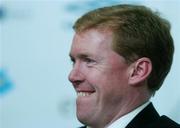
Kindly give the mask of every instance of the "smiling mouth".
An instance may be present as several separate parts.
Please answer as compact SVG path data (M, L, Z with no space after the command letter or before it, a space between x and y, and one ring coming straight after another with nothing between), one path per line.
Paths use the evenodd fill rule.
M86 97L91 95L95 92L77 92L77 96L80 97Z

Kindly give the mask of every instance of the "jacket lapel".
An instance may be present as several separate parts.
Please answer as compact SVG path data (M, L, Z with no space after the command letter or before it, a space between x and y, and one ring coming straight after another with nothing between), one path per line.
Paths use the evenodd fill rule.
M147 128L148 126L149 125L150 125L158 120L160 117L159 115L153 106L151 102L150 104L139 113L126 127L127 128Z

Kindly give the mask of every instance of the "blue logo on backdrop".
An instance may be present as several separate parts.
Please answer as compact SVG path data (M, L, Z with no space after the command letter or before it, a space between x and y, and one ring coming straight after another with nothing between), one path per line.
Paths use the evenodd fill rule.
M6 93L12 89L12 83L9 77L8 76L6 71L2 69L0 69L0 95L2 95Z

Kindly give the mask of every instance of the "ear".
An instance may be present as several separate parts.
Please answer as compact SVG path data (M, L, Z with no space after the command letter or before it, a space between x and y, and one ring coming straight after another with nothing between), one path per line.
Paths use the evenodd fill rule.
M145 57L141 58L134 62L130 67L129 82L130 85L137 85L142 82L146 80L149 76L152 70L152 63L150 59Z

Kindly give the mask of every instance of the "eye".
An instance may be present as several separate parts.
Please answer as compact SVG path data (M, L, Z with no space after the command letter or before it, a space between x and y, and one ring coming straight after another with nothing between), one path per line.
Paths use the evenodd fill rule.
M91 63L95 61L89 58L84 58L84 61L88 63Z
M95 64L95 60L94 60L90 58L84 58L83 61L84 59L84 63L85 61L88 66L93 66L91 65Z

